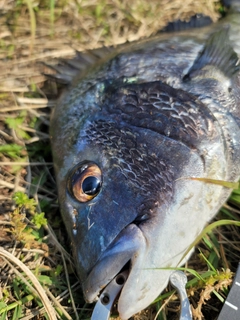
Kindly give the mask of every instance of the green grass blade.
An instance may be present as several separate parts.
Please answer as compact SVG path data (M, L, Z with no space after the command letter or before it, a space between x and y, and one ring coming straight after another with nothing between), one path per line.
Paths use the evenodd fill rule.
M220 226L227 225L234 225L240 227L240 221L230 220L221 220L214 222L205 227L204 229L199 235L193 242L185 253L181 260L179 261L179 265L181 262L185 257L197 244L206 234L212 231L216 228Z
M33 7L33 1L31 0L25 0L26 3L28 8L30 17L31 31L31 40L29 49L30 51L30 55L34 54L33 53L33 50L35 42L36 32L36 19Z
M201 181L207 183L218 185L233 189L238 189L239 187L239 182L234 182L222 180L208 178L194 177L189 178L192 180Z

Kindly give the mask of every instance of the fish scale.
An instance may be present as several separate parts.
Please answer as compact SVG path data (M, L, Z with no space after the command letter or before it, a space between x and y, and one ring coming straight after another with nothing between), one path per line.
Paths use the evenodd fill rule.
M90 128L86 130L87 139L96 145L101 144L104 151L109 155L110 159L113 159L113 163L119 167L126 178L131 181L133 186L138 189L139 192L145 194L149 189L156 190L159 194L161 191L166 192L168 188L169 193L172 187L165 183L167 180L171 181L171 173L172 171L169 166L159 159L146 154L144 149L135 149L140 152L141 160L137 165L133 166L134 159L129 151L127 150L134 151L134 147L137 148L136 136L130 132L121 130L121 134L119 131L114 131L116 126L101 121L100 123L91 124ZM111 137L112 135L120 137L117 144L111 143L112 144L106 143L105 136ZM149 166L153 166L158 172L149 170ZM131 146L128 145L129 148L126 147L126 141L131 141ZM121 144L121 149L117 148ZM145 181L149 181L147 186ZM166 195L161 198L165 199Z
M238 181L240 174L240 73L239 69L240 23L240 3L236 1L226 18L209 27L170 34L160 34L153 38L120 47L93 65L98 58L85 59L89 68L75 77L60 99L51 117L51 137L54 163L57 180L60 208L71 242L77 269L86 301L91 302L97 300L103 288L107 287L125 268L128 276L121 288L118 304L118 309L121 319L127 319L150 304L166 286L173 273L173 269L181 265L190 257L189 248L208 222L214 217L231 193L231 189L201 181L202 178L230 181Z
M169 137L187 143L192 142L196 139L196 143L199 143L199 134L210 134L209 126L209 122L213 122L213 119L208 108L192 95L188 94L181 90L176 90L165 84L158 82L150 82L152 83L126 86L111 93L111 97L104 101L105 108L112 114L121 112L121 117L127 122L138 127L143 127L148 128L157 132L162 133ZM129 93L131 97L134 95L139 98L137 102L135 102L135 112L129 111L128 104ZM155 96L159 96L158 103L158 107L151 102L151 91L153 91ZM164 91L168 94L169 104L161 100L160 93ZM141 96L143 95L142 90L145 92L145 103ZM134 86L137 89L134 91Z

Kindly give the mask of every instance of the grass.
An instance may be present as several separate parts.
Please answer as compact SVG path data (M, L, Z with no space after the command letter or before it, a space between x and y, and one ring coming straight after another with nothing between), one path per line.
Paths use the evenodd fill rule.
M0 284L0 320L11 319L90 319L93 307L85 304L75 272L64 227L58 209L56 190L48 132L50 113L62 88L53 82L46 81L43 72L50 72L40 62L55 63L58 58L67 58L74 55L74 49L83 50L95 48L104 45L114 45L152 35L171 21L180 17L187 20L194 12L210 15L215 22L219 16L219 5L217 1L208 1L188 2L183 6L181 1L137 0L132 3L128 1L109 0L35 1L19 1L5 2L0 11L0 70L0 189L0 267L1 271ZM207 228L185 270L189 277L187 289L193 310L194 319L216 319L239 261L239 223L240 189L234 191L228 203L220 211L213 225ZM178 319L179 305L178 296L168 287L165 292L145 311L134 317L135 320ZM220 221L231 220L231 224Z

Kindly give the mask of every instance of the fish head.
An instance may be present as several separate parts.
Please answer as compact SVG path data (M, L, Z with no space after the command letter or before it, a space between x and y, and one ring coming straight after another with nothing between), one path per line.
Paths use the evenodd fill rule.
M186 252L209 218L203 212L209 213L208 206L214 206L212 199L208 204L206 194L213 192L198 182L180 177L204 176L204 161L198 153L181 142L144 126L137 126L111 112L106 106L95 110L82 121L71 140L57 174L60 208L71 239L78 273L81 280L86 301L92 302L97 299L101 291L123 268L128 269L129 275L118 300L118 309L122 319L126 319L149 305L167 285L172 269L184 261ZM161 90L169 90L168 86L158 83L147 87L161 86ZM210 149L222 154L223 150L213 144ZM217 203L221 190L215 187L216 199ZM119 94L125 94L128 88L124 87ZM105 101L110 106L113 101ZM221 167L225 166L221 157ZM201 213L202 220L198 221Z
M68 153L58 175L59 183L59 199L62 213L69 232L72 236L74 254L77 260L77 267L83 286L86 299L91 302L95 300L101 288L107 285L118 272L134 257L138 259L140 252L144 252L146 245L146 240L139 226L157 212L160 200L157 195L160 184L164 190L165 196L164 204L168 203L166 198L171 196L171 182L166 180L171 176L171 168L164 162L159 160L154 152L150 152L150 144L154 150L153 144L157 137L154 133L150 143L145 144L150 137L145 135L145 132L137 132L124 125L120 125L113 121L106 121L103 116L95 115L92 120L89 116L81 131L74 147Z

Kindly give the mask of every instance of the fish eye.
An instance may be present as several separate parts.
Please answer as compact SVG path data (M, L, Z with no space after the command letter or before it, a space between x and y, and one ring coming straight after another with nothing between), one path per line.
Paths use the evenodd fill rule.
M83 202L87 202L91 200L98 195L101 189L102 183L102 174L101 170L98 165L93 162L87 161L82 162L72 169L70 176L68 180L68 188L70 192L78 201Z

